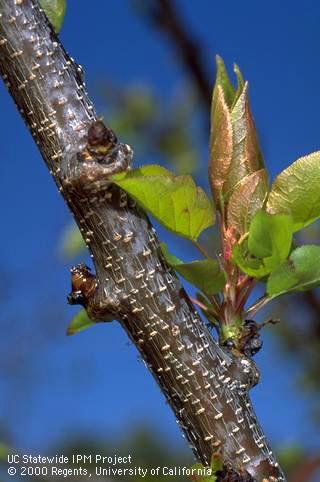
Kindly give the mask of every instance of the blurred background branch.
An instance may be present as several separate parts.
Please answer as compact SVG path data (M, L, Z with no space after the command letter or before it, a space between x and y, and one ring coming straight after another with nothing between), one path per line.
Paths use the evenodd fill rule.
M151 26L162 32L168 39L173 49L176 53L176 58L185 68L188 74L191 78L202 102L206 110L211 103L212 81L207 70L207 66L203 49L198 40L194 36L191 30L187 26L180 11L173 0L152 0L148 3L143 0L135 0L134 4L137 12L149 22Z

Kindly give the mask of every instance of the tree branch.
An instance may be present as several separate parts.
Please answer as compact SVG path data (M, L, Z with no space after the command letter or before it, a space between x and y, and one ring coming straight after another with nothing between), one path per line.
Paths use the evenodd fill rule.
M158 29L163 31L172 41L172 43L176 50L180 59L190 74L206 110L207 111L211 103L212 90L212 86L202 60L202 52L197 42L190 34L187 30L180 16L174 3L170 0L154 0L151 5L147 5L143 4L143 8L146 9L148 16L152 22Z
M72 271L73 292L69 300L81 302L86 308L90 316L98 320L117 319L134 343L172 408L179 423L198 459L207 466L213 453L221 455L225 469L219 480L230 480L231 473L234 480L281 481L285 479L260 428L249 400L248 391L258 381L258 372L253 362L244 356L238 357L223 349L212 339L174 273L168 267L163 259L155 232L144 212L122 191L108 181L108 175L127 167L131 160L132 152L129 146L118 143L112 131L98 121L92 104L85 91L80 67L67 55L35 0L0 0L0 72L20 112L24 118L59 189L72 212L92 255L96 273L94 277L83 264Z

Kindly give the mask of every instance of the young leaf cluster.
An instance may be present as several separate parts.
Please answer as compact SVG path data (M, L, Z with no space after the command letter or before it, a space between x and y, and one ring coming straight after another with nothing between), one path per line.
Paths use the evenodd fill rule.
M236 65L237 88L233 88L222 60L218 56L216 82L214 87L211 114L210 151L208 168L212 199L188 176L178 176L158 165L147 165L115 175L110 179L125 191L166 228L193 243L201 251L201 259L185 262L170 253L166 245L162 245L163 256L168 264L180 275L199 290L196 302L210 321L216 325L222 343L231 338L236 349L244 351L243 336L246 318L276 296L295 291L310 289L320 285L320 246L305 246L295 248L294 234L320 217L320 153L314 153L299 159L277 176L270 187L249 103L247 84ZM218 218L222 249L215 257L211 257L198 240L202 232L214 223ZM265 295L248 308L246 303L257 281L265 282ZM69 332L77 332L89 323L81 314L69 328Z

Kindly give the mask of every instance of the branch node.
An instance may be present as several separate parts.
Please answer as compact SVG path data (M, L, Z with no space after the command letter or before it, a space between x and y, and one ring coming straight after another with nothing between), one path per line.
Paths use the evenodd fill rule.
M82 151L74 153L66 154L61 164L61 170L60 174L61 182L65 190L75 187L81 187L86 189L86 192L91 189L93 182L95 192L102 190L111 183L107 179L114 174L128 170L132 164L133 156L133 151L129 145L118 142L116 136L112 130L104 125L102 121L98 120L93 122L88 129L87 139L87 143L85 147Z
M69 304L81 304L86 310L90 319L97 320L110 321L115 318L120 303L112 293L107 291L106 287L102 288L99 285L96 277L91 272L90 268L83 263L81 263L71 268L71 279L72 291L67 297Z

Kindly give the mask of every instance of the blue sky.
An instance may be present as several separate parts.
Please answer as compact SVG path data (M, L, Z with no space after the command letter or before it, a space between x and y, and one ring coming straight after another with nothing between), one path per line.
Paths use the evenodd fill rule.
M66 324L75 311L66 305L65 298L69 290L69 261L63 260L57 248L61 235L71 218L5 88L1 84L0 89L2 153L0 203L2 207L2 229L0 261L2 311L1 316L2 336L0 414L13 443L26 450L46 451L57 441L77 433L103 437L126 433L129 426L143 422L151 424L173 443L181 443L181 438L172 415L154 382L117 324L100 325L72 338L65 337ZM313 1L228 2L196 1L179 0L178 4L190 28L204 46L209 72L213 74L215 53L222 55L229 67L236 61L249 81L252 107L268 167L273 176L298 157L319 149L320 143L320 64L318 60L320 41L320 3ZM133 13L131 1L93 2L70 2L61 36L67 50L84 67L88 89L94 100L99 103L96 90L97 80L103 78L117 82L124 86L134 83L148 83L165 101L185 80L185 71L176 61L175 54L167 40L149 27ZM320 440L310 422L307 399L294 388L298 367L281 356L271 336L265 335L265 348L257 358L262 374L262 381L252 394L258 414L271 440L277 445L299 441L314 448L320 445Z

